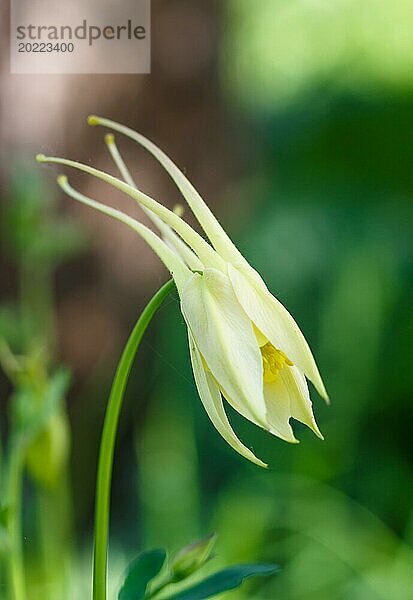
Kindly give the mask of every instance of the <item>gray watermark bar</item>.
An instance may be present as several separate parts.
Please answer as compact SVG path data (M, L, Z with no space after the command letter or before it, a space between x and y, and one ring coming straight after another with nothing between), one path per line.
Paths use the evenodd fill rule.
M11 0L11 31L10 40L11 72L24 74L35 73L77 74L86 73L150 73L150 0L70 0Z

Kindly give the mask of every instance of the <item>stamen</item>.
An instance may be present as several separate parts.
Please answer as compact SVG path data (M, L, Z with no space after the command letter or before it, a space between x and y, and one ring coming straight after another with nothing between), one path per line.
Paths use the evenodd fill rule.
M293 366L293 363L288 358L285 353L278 349L269 342L260 348L262 356L263 368L264 382L269 383L274 382L278 377L280 372L286 364L288 366Z
M113 159L123 178L127 184L133 187L137 187L119 151L115 141L115 137L113 133L107 133L104 137L105 143ZM145 210L149 210L143 207L141 207Z
M108 146L115 143L115 138L114 134L110 133L106 133L104 137L106 145L108 145Z
M173 210L173 211L177 216L182 217L184 214L184 208L182 204L177 203L177 204L174 205Z
M89 115L87 119L87 123L92 126L100 125L99 124L99 119L98 117L94 115Z

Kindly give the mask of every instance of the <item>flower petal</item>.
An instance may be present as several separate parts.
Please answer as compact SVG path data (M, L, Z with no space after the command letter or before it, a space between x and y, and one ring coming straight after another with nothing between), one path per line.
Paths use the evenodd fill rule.
M290 391L282 380L279 379L270 383L264 383L264 397L266 405L266 430L270 433L290 443L299 443L295 437L292 428L288 421L293 417L291 405ZM233 400L229 394L223 389L219 388L222 394L233 409L240 413L244 417L256 425L260 425L251 413L248 407L244 406Z
M227 275L214 269L207 268L202 275L196 273L191 277L180 295L183 315L198 347L218 385L224 389L236 402L247 407L261 427L267 428L265 403L263 393L263 373L261 353L253 331L251 322L239 304Z
M220 391L211 373L205 370L201 356L190 331L188 331L190 354L193 372L198 392L204 407L211 421L219 433L230 446L241 455L252 462L263 467L267 467L267 465L253 454L239 439L233 430L229 422L225 412Z
M281 372L281 377L290 395L290 404L291 416L295 419L308 426L320 439L324 439L316 423L312 408L312 405L306 380L303 374L294 366L290 367L285 367Z
M314 385L319 393L324 399L328 400L328 396L309 346L297 324L286 309L269 291L261 279L261 282L236 268L228 264L228 273L235 293L241 305L254 324L266 337L273 345L283 351L287 356L308 378Z
M264 393L267 410L267 418L271 428L270 432L284 440L291 443L299 443L295 437L289 421L292 416L290 393L288 388L280 376L274 382L264 384Z

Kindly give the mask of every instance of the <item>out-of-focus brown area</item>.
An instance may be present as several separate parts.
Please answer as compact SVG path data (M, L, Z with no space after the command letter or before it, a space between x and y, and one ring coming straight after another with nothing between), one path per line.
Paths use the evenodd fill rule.
M120 121L145 134L170 154L187 173L219 214L224 214L228 208L222 205L223 188L234 168L234 155L237 147L222 105L218 83L217 54L220 33L217 16L219 2L174 0L152 2L152 71L150 75L60 75L13 75L9 74L7 28L2 36L1 113L3 183L7 187L7 165L24 153L26 161L38 152L69 157L96 165L110 172L117 173L103 143L104 130L86 125L87 114L95 113ZM91 239L91 249L87 260L95 265L85 275L85 256L80 269L73 264L63 267L58 275L59 287L58 301L61 357L81 373L87 373L103 350L116 346L149 294L165 276L163 266L150 250L133 232L62 197L61 210L79 217L87 226ZM129 141L118 140L139 186L146 192L170 206L181 200L179 194L155 160ZM70 178L82 192L123 209L147 222L133 202L118 195L107 186L69 172ZM44 169L44 176L52 180L59 171L55 167ZM83 350L74 340L82 339Z

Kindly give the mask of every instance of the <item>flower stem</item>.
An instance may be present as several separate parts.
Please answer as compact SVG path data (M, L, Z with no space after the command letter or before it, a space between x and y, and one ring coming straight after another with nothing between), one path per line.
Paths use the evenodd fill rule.
M138 320L126 344L119 362L113 382L105 416L99 453L95 503L94 556L93 575L93 600L107 600L107 563L110 497L114 451L120 411L127 382L134 359L141 340L146 329L154 315L174 286L172 278L157 291L145 308Z
M10 549L7 558L8 581L10 600L22 600L26 599L23 560L22 538L21 523L21 507L24 460L24 445L20 436L16 436L12 441L10 445L10 452L8 470L8 476L6 496L9 508L8 527L8 531L10 542Z

